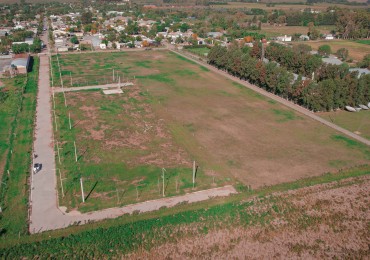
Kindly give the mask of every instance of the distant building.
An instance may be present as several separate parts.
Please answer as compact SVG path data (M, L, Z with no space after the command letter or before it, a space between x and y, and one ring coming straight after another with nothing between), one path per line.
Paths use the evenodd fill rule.
M309 36L307 35L300 35L299 38L301 41L306 41L310 40Z
M99 46L101 50L102 48L104 51L107 47L106 44L102 43L101 42Z
M283 35L285 36L281 36L277 37L277 40L283 42L291 42L292 40L292 36Z
M329 34L325 36L325 40L333 40L334 38L335 37L331 34Z

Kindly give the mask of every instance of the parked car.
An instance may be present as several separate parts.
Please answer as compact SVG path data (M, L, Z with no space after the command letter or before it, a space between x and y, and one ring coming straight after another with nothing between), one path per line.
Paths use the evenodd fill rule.
M42 164L38 163L35 163L33 167L33 170L34 174L35 174L40 171L41 171L42 167Z

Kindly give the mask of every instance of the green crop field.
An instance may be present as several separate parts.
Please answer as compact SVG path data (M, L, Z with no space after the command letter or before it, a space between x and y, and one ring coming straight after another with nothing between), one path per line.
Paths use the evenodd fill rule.
M334 131L215 73L171 52L164 51L138 52L101 53L59 56L63 82L76 81L84 81L87 77L91 82L106 78L117 77L134 82L134 86L124 87L123 94L107 96L96 90L73 92L66 92L67 108L62 94L56 95L56 112L58 128L55 134L59 144L61 163L57 165L64 183L65 198L62 197L60 182L59 187L60 202L70 210L88 211L162 197L161 179L162 167L167 170L165 183L166 195L170 196L192 191L192 161L196 160L198 167L196 190L238 182L256 187L284 182L366 163L370 157L369 148L338 134ZM86 203L81 203L79 180L82 176L85 181L85 193L89 194ZM78 162L75 162L74 141L76 141ZM54 82L60 81L59 75L54 74ZM69 129L69 112L73 128ZM54 71L58 69L53 56Z

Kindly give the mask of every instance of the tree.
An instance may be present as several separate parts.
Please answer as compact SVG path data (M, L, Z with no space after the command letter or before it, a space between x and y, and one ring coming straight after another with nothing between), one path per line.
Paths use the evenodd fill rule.
M315 40L319 38L320 34L319 30L316 29L313 22L310 22L308 25L308 31L307 35L309 36L311 40Z
M325 57L329 56L331 53L331 47L328 45L322 45L320 46L319 46L318 50L318 54Z
M12 47L12 51L16 54L24 53L29 51L30 50L30 46L26 43L21 43L23 44L13 44Z
M343 61L347 59L349 54L349 53L348 49L344 48L340 48L336 53L338 57L339 58Z
M76 36L72 36L74 37L71 37L70 41L72 42L70 43L76 44L80 43L79 42L77 37Z
M369 68L370 70L370 54L366 54L368 55L365 55L362 61L356 64L361 68Z
M92 14L89 10L88 12L84 12L81 16L81 22L84 24L88 24L92 23Z
M304 44L297 44L299 45L294 45L293 48L294 51L299 54L308 54L311 50L312 52L312 49L310 45Z

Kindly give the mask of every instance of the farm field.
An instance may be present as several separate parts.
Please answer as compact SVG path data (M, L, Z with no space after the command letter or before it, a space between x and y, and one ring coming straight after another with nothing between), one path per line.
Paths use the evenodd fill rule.
M68 82L69 71L73 71L75 77L103 78L112 76L112 66L120 74L135 80L135 86L125 88L123 95L105 96L100 91L66 92L68 108L64 108L63 94L56 96L57 107L58 129L55 135L60 144L62 163L60 167L66 194L60 201L71 210L86 211L160 197L161 169L167 168L166 191L167 196L192 191L191 176L192 161L196 160L198 167L196 190L230 183L250 185L254 188L289 181L357 165L366 164L370 158L369 148L338 134L330 129L249 90L244 87L170 52L162 51L69 55L60 56L63 79ZM89 197L85 204L81 205L79 182L81 175L85 180L85 192ZM73 140L76 140L79 160L75 163ZM68 129L68 112L71 112L72 130Z
M325 119L334 123L346 129L356 133L370 140L370 111L361 111L357 113L353 113L341 110L339 111L318 113L318 115Z
M267 24L263 24L260 32L266 34L267 37L273 37L285 35L292 35L296 33L305 34L307 34L308 30L308 26L274 26ZM331 30L335 28L335 26L318 26L314 28L317 28L321 33L326 34L330 33Z
M296 11L305 9L309 7L314 9L317 10L325 10L329 7L333 7L334 6L342 8L349 8L349 5L338 4L330 3L321 3L315 4L312 6L304 5L302 0L302 4L285 4L285 3L289 1L284 0L279 2L284 2L284 4L282 4L278 3L279 1L272 1L272 3L276 3L274 6L266 6L267 3L253 3L231 2L226 3L228 4L222 5L212 5L209 7L217 9L222 7L223 8L258 8L270 11L277 10L277 9L287 11ZM350 5L350 8L364 8L364 6ZM299 2L297 1L291 1L294 2Z
M354 42L356 41L344 40L322 40L320 41L307 41L303 42L303 43L307 44L311 46L313 50L318 50L319 46L326 44L326 45L330 45L333 54L334 53L339 49L344 48L348 49L349 53L349 58L351 58L355 61L361 61L365 55L369 54L370 52L370 45ZM297 44L302 43L302 42L295 42L292 44Z

